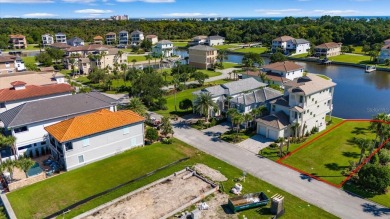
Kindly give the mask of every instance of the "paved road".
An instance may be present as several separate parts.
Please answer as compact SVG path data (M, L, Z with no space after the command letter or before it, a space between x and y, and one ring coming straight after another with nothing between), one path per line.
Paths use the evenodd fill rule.
M175 137L203 151L228 163L241 169L290 193L335 215L342 218L360 219L371 218L390 218L390 209L383 207L361 198L355 197L343 191L316 180L303 179L301 175L297 172L285 167L265 158L261 158L244 149L223 141L219 141L218 137L211 135L210 136L200 131L191 128L180 122L175 122L174 127Z

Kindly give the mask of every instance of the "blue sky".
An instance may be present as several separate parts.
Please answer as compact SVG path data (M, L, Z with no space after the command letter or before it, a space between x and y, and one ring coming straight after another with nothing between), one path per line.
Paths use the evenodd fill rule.
M119 15L126 14L133 18L151 18L156 17L160 18L187 17L271 17L294 16L314 16L329 15L352 16L386 16L390 15L388 11L390 4L390 0L0 0L0 17L42 18L106 18L112 15Z

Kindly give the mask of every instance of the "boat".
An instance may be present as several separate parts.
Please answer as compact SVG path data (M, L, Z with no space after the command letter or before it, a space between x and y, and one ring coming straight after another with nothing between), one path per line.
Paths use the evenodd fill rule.
M266 205L269 203L269 199L265 193L261 192L257 193L251 193L231 198L228 199L228 205L234 213L244 210Z
M366 69L365 72L368 73L375 71L376 71L376 66L372 66L366 65Z

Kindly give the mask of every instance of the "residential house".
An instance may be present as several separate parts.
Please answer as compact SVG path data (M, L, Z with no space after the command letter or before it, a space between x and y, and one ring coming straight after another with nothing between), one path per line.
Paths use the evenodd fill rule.
M16 74L12 74L0 75L0 89L8 88L12 87L11 83L15 81L26 81L31 85L36 85L38 86L43 85L58 84L65 83L65 78L63 74L59 73L54 73L54 71L50 72L37 72L25 71L27 72L23 72Z
M282 36L272 40L271 51L275 52L279 50L283 53L286 54L298 54L307 53L310 49L310 42L304 39L296 39L290 36Z
M163 57L171 57L174 53L174 47L172 42L168 40L161 40L154 46L152 50L153 54L158 55L156 56L163 55Z
M107 33L105 37L106 37L106 44L109 45L116 44L116 33L112 32L108 32L110 33Z
M110 19L115 20L128 20L128 15L115 15L110 17L112 18Z
M380 55L378 57L378 61L379 63L383 63L388 59L390 59L390 39L388 39L384 41L385 45L381 48L380 53Z
M59 97L61 96L72 95L73 89L69 84L63 83L59 84L39 85L27 85L27 83L22 81L14 81L10 83L12 87L0 89L0 113L4 112L27 102Z
M199 45L203 45L207 43L208 36L200 35L201 36L197 36L193 38L192 37L192 41L188 43L191 46Z
M45 46L50 45L54 43L54 39L52 35L47 33L47 34L42 35L42 45Z
M284 96L278 98L270 102L270 115L257 119L257 133L274 140L280 137L287 137L292 135L291 126L299 123L298 132L305 134L315 128L322 132L326 127L326 117L333 109L333 98L335 83L330 80L325 79L313 74L309 74L305 76L297 78L284 84Z
M16 137L16 151L17 155L22 155L27 152L30 155L38 156L43 150L47 148L49 143L48 134L44 128L48 126L76 116L94 112L103 109L107 109L112 111L116 111L116 101L98 92L91 92L64 96L60 97L28 102L6 111L0 114L0 119L3 123L5 135L11 135ZM4 148L0 151L3 159L4 158L11 155L9 148Z
M189 65L194 66L194 67L204 69L213 68L215 64L217 61L217 49L214 48L209 46L203 45L198 45L189 48Z
M125 110L113 112L103 109L98 111L91 113L74 117L46 127L45 128L49 135L51 153L54 159L58 160L68 171L119 153L123 151L128 150L135 147L144 145L144 118L130 110Z
M62 43L66 44L67 42L66 34L62 33L56 33L55 36L55 40L56 38L55 42L58 43Z
M77 69L79 74L89 74L92 69L91 66L91 60L88 58L79 58L78 61L77 65Z
M103 43L103 37L101 36L96 36L93 38L94 44L98 44L102 45Z
M219 116L222 112L226 112L229 109L228 100L232 100L236 99L237 101L232 105L238 108L242 112L249 112L253 109L255 105L261 105L262 103L258 102L262 99L258 98L254 103L245 102L247 103L243 102L237 99L243 98L246 94L252 92L256 92L267 85L258 81L253 78L248 78L246 79L240 80L223 84L205 88L201 90L193 92L193 101L195 101L198 96L203 93L209 93L212 97L213 101L217 104L219 110L210 109L209 115L214 116Z
M84 40L80 39L82 38L76 37L74 37L72 38L68 40L67 39L67 44L70 46L76 47L80 46L84 46Z
M129 39L128 31L123 30L119 32L119 35L118 44L127 45L128 45Z
M26 37L24 35L18 34L16 35L9 35L9 43L13 45L11 46L15 49L25 49L27 48L27 44Z
M324 57L322 56L328 57L337 56L341 54L341 51L342 43L328 42L330 43L326 43L316 46L315 49L315 56L320 57Z
M139 31L140 30L136 30L130 33L132 34L130 34L131 40L131 44L134 45L138 45L144 40L144 36L143 32Z
M11 73L24 71L26 70L24 62L19 56L1 55L0 56L0 75L3 74L7 74Z
M147 35L145 38L153 44L151 45L156 45L154 44L158 43L158 36L154 35Z
M53 48L64 50L69 48L72 46L70 46L65 43L55 42L57 43L54 43L50 45L48 45L48 47Z
M206 44L210 46L223 45L225 40L225 38L221 36L215 35L217 36L209 36L207 39L205 44Z

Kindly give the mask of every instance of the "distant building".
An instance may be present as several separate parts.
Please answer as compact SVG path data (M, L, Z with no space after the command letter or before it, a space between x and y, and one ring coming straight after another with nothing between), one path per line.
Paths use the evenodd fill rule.
M96 112L78 116L46 127L45 128L49 135L50 148L53 156L59 160L66 170L71 170L102 159L112 156L118 153L135 147L144 145L144 118L130 110L125 110L113 112L103 109Z
M0 56L0 75L3 74L15 73L16 72L24 71L26 70L24 62L19 56L1 55Z
M79 46L83 46L84 44L84 40L80 39L82 38L76 37L74 37L72 38L68 40L67 39L67 44L70 46L76 47Z
M225 38L221 36L217 36L219 35L215 36L209 36L207 39L206 44L210 46L223 45L225 41Z
M67 41L66 34L62 33L56 33L55 36L55 42L58 43L65 43L66 45Z
M71 46L65 43L55 42L57 43L54 43L50 45L47 46L51 48L61 49L63 50L71 47Z
M390 59L390 39L388 39L384 41L385 45L381 48L379 58L378 56L378 61L379 63L383 63L388 59Z
M118 44L127 45L128 45L129 39L128 31L123 30L119 32L118 40Z
M155 35L147 35L145 38L153 44L151 45L155 45L158 41L158 37Z
M110 32L106 34L106 44L109 45L116 44L116 33L112 32Z
M14 49L25 49L27 48L27 44L26 37L24 35L18 34L16 35L9 35L9 43L11 43Z
M208 36L206 36L200 35L202 36L197 36L191 39L193 40L188 43L191 46L199 45L203 45L207 43Z
M128 20L128 15L115 15L113 16L109 17L113 20Z
M93 38L94 44L103 44L103 37L101 36L96 36Z
M163 55L163 57L170 57L172 56L174 51L174 47L172 42L168 40L160 40L153 48L153 53L159 56L159 55Z
M272 52L275 52L279 50L283 53L286 54L298 54L307 53L310 49L310 42L304 39L296 39L290 36L282 36L277 38L273 39L271 48Z
M42 45L45 46L50 45L54 43L54 39L52 35L50 34L45 34L43 35L42 36Z
M194 67L203 69L214 68L214 66L217 61L217 49L214 48L209 46L203 45L198 45L189 48L189 65L194 66Z
M136 30L132 32L131 32L130 36L131 40L131 44L134 45L138 45L144 40L144 36L143 32L139 31L140 30Z
M316 46L315 49L315 56L320 57L324 56L327 57L337 56L341 54L341 51L342 43L328 42L330 43L326 43Z

